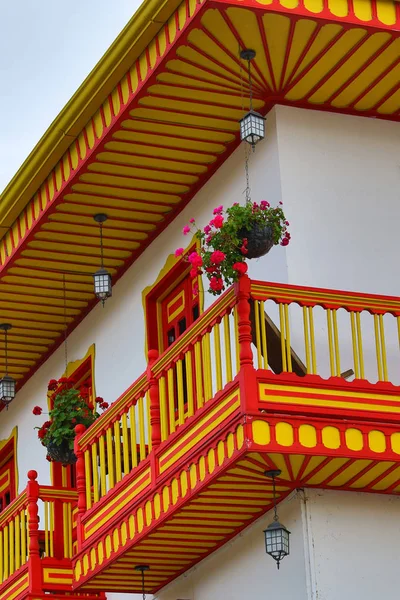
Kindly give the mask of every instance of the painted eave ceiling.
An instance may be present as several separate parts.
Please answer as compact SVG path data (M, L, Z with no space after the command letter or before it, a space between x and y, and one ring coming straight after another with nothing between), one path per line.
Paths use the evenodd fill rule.
M277 103L306 108L320 109L394 120L400 120L400 3L387 0L273 0L237 2L184 0L139 56L80 131L56 164L57 147L45 163L56 167L47 170L33 194L0 241L0 321L14 324L9 341L9 372L22 385L63 339L66 320L69 333L94 305L91 274L99 267L99 237L93 214L104 211L110 217L104 227L105 266L112 274L114 283L214 173L238 144L238 121L247 107L248 90L243 65L238 57L240 48L251 47L258 52L253 66L254 107L265 115ZM0 372L5 371L3 343L0 349Z

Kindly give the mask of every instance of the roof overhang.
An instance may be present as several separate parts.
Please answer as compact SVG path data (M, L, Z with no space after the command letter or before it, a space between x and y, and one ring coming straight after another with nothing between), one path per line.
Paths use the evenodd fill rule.
M109 219L104 229L106 266L116 281L214 173L238 145L238 125L248 93L238 49L249 46L257 51L253 69L255 109L264 114L276 103L390 119L400 121L400 5L389 0L284 0L240 1L230 0L185 0L180 5L152 0L143 6L42 139L3 194L0 205L0 224L7 229L0 243L0 321L11 321L14 327L10 341L11 372L22 384L60 343L65 328L63 280L66 286L67 331L71 331L95 303L91 275L99 266L98 229L92 218L96 212L107 212ZM0 349L0 371L4 353Z

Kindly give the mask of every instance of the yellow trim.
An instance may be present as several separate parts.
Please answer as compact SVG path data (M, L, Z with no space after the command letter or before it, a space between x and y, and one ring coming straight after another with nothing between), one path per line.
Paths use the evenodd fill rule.
M10 436L6 439L0 440L0 451L14 438L14 456L13 454L14 462L15 486L14 492L16 497L18 494L19 479L18 466L17 453L18 445L18 428L16 425L12 430ZM2 465L0 463L0 468Z
M182 259L170 253L167 258L156 279L153 283L142 290L142 301L145 323L147 322L147 298L148 296L160 282L161 280L165 278L175 265ZM184 273L179 279L173 282L173 283L157 301L157 324L161 323L161 301L169 294L171 290L179 284L186 275ZM204 311L204 289L202 279L203 278L199 277L199 314L201 315ZM188 249L194 245L199 249L200 242L194 235L185 249L185 254ZM160 351L162 351L163 347L162 331L160 327L158 327L158 342ZM145 355L147 359L148 348L147 343L147 334L145 337Z
M2 237L10 227L48 175L50 171L62 157L74 139L78 137L89 120L96 112L107 97L157 34L179 5L181 0L145 0L123 30L54 121L1 194L0 211L0 236Z

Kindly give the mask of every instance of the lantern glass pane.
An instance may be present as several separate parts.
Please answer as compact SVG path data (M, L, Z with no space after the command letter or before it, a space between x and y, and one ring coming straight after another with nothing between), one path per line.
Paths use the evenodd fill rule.
M100 299L105 299L111 296L112 292L111 275L104 269L98 271L93 275L94 281L94 291L96 296Z
M278 561L289 554L289 532L283 527L276 528L268 528L265 532L266 552Z
M5 403L9 403L14 399L15 395L15 390L16 382L12 377L6 376L0 379L0 400Z
M260 140L264 138L265 134L265 120L262 116L257 114L253 112L249 112L240 122L241 141L246 141L251 144L254 145Z

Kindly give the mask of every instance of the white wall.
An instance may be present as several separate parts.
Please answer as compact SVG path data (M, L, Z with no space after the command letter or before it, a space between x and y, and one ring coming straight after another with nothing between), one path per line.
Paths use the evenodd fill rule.
M245 531L159 592L155 597L159 600L217 600L221 599L238 600L266 599L289 600L307 600L301 508L300 498L292 496L280 504L279 519L291 532L291 554L283 560L278 571L274 560L266 554L263 530L272 522L273 513L269 512L250 526Z

